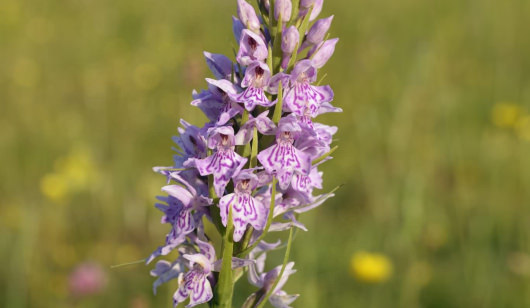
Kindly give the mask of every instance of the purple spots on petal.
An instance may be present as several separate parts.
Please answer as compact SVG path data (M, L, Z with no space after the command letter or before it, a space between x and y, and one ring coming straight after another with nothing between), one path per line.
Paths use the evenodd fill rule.
M250 86L250 87L246 88L243 92L236 97L236 101L244 104L246 109L251 112L257 105L268 107L272 106L273 104L266 96L263 89Z

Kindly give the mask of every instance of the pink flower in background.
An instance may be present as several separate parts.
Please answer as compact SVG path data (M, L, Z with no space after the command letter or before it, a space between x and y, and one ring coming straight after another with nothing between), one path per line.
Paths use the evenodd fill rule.
M77 297L82 297L97 294L103 291L107 284L107 276L105 272L99 264L91 262L86 262L78 265L70 274L68 283L71 294Z

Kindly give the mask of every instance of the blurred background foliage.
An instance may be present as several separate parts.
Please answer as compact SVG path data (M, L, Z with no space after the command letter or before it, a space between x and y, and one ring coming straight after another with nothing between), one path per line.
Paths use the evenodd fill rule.
M528 34L529 0L365 1L327 0L321 16L335 15L331 37L341 37L336 53L324 70L336 94L334 104L343 108L345 113L322 117L322 122L340 126L336 159L324 165L326 190L344 183L336 197L302 219L311 231L297 233L292 255L298 270L286 286L288 292L302 294L293 307L530 307L530 38ZM152 295L149 268L139 264L110 269L112 265L143 259L163 241L168 227L159 224L160 213L152 207L164 179L151 171L151 166L172 164L171 136L176 133L179 117L201 126L205 118L189 105L192 89L205 88L204 78L210 76L202 56L202 50L232 55L231 15L235 14L235 0L160 1L130 0L105 1L101 0L44 1L2 0L0 10L0 307L169 307L176 283L161 288L157 296ZM246 295L242 292L235 295L239 304Z

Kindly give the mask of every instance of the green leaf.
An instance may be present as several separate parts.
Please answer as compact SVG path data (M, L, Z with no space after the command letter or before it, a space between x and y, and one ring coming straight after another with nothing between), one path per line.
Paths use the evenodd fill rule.
M335 146L329 151L313 161L312 164L313 165L315 165L321 162L328 157L334 152L338 149L338 146Z
M271 72L272 75L273 73L273 59L271 46L269 43L268 48L268 53L267 60L267 64Z
M293 229L291 226L289 233L289 237L288 239L286 251L284 257L283 264L280 272L273 284L268 291L265 296L261 301L257 308L260 308L264 306L268 300L274 290L278 284L284 272L289 259L290 252L292 244L293 233Z
M249 168L254 168L256 165L257 167L257 159L259 142L258 135L257 127L254 127L253 132L252 146L250 158L250 163Z
M276 103L274 112L273 117L272 119L275 124L278 124L282 114L283 102L283 86L281 80L278 87L277 103Z

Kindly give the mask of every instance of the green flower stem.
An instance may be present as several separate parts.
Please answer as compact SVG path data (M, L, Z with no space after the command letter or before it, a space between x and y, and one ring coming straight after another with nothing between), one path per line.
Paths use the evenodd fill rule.
M278 89L277 102L275 106L273 117L272 119L275 124L278 124L282 114L283 102L283 86L281 82L281 80L278 87Z
M234 283L232 265L232 259L234 243L233 240L233 230L234 230L232 218L232 203L229 206L229 212L226 231L223 237L222 256L222 260L221 271L219 275L219 279L214 292L213 307L218 308L232 308L232 300L234 287Z
M238 256L242 251L243 249L247 247L249 243L253 233L254 229L252 226L249 226L249 227L246 231L238 251L237 254Z
M259 143L257 127L254 127L253 132L252 146L250 158L250 163L249 168L253 168L257 166L257 159Z
M267 234L269 229L272 222L272 218L275 204L276 188L277 181L275 177L273 175L272 186L271 199L269 211L267 220L266 225L262 233L259 237L252 245L247 247L241 252L237 255L238 257L242 258L246 256L250 251L258 245L260 241L264 239L264 238Z
M268 66L271 71L271 75L275 75L274 74L273 62L272 49L270 45L268 45L268 55L266 61L266 62Z
M293 227L291 227L289 232L289 236L287 244L286 252L285 253L282 267L280 272L273 284L268 291L265 296L257 307L258 308L264 307L269 298L278 284L285 270L289 257L292 244L293 232Z
M289 26L295 23L298 19L299 11L299 7L300 1L294 1L292 4L292 9L291 20L289 24L288 24Z

